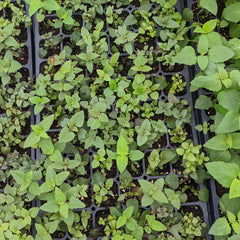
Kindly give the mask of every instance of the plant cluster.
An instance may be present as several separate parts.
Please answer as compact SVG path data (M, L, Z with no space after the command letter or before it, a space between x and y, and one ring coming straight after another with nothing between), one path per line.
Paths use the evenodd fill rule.
M85 0L62 1L48 0L26 0L26 4L18 0L12 4L10 0L0 3L0 10L3 14L0 19L0 77L2 85L0 99L0 145L1 149L0 164L1 186L3 181L4 189L0 194L0 239L49 240L53 238L63 238L67 232L73 240L98 239L130 239L135 240L148 239L152 240L163 239L205 239L208 224L190 208L183 207L186 203L198 201L208 202L208 189L199 185L212 175L223 187L231 189L221 199L221 208L224 214L212 226L209 233L231 239L240 234L239 210L233 202L240 198L239 131L239 57L239 3L227 0L225 9L219 13L216 0L196 2L197 6L206 16L218 14L222 18L206 20L193 16L193 11L187 8L181 13L176 8L177 0L99 0L95 1ZM195 104L196 108L215 111L210 123L205 122L195 127L205 133L210 132L215 135L202 146L196 144L195 133L191 126L194 120L188 80L183 74L184 65L199 65L199 71L191 83L191 92L203 88L207 96L201 94ZM29 61L25 43L24 33L28 34L32 21L39 26L38 59L44 63L37 67L40 74L31 80L24 66ZM189 40L189 31L192 27L193 39ZM227 36L223 36L222 31L227 29ZM37 236L32 236L33 229Z
M181 64L191 65L198 64L199 70L191 83L191 91L202 89L203 94L196 101L195 107L206 111L208 116L209 122L205 122L201 125L197 126L197 129L208 135L209 139L203 146L206 151L209 155L209 163L205 164L209 174L221 185L226 188L226 192L220 200L220 205L223 215L215 221L209 232L211 234L222 239L237 239L239 236L239 225L238 220L239 205L233 205L239 197L239 151L240 147L239 142L240 131L239 124L239 107L240 97L239 79L240 75L239 66L239 24L240 19L237 13L240 8L239 2L233 1L225 1L225 7L222 9L218 6L217 1L200 1L199 6L205 13L205 19L204 16L193 25L194 41L193 45L186 46L174 57L174 62ZM207 18L209 14L213 15L212 19Z

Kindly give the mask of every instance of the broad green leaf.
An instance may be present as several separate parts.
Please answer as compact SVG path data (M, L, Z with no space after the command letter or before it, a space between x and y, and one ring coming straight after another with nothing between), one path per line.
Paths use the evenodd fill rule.
M133 161L137 161L143 158L144 157L144 153L138 150L131 150L129 156L130 160Z
M199 41L197 47L198 54L199 52L201 55L205 55L208 51L208 41L206 37L207 36L201 35L200 34Z
M11 170L11 174L16 182L21 185L22 184L25 182L26 174L23 172L19 170Z
M50 115L44 118L39 124L40 127L46 132L48 130L49 130L53 123L54 119L54 114L53 114L51 115Z
M118 156L116 160L117 164L117 167L120 173L122 173L126 168L128 164L128 157L126 156Z
M72 196L69 201L69 209L80 209L85 207L85 205L82 201L77 198L73 196Z
M56 1L54 0L46 0L45 2L44 0L43 8L45 8L47 10L52 11L60 9L60 7Z
M125 217L127 219L131 218L131 217L133 213L133 207L131 206L127 208L123 211L123 217Z
M240 21L240 3L238 2L239 3L234 3L229 5L228 7L224 8L222 15L225 19L231 22L232 22L236 23Z
M45 228L41 225L37 223L35 223L36 231L37 229L37 234L35 240L52 240L52 238Z
M164 225L160 222L154 219L154 217L150 215L147 215L146 218L151 228L155 231L163 231L167 230L166 226Z
M239 240L240 238L240 234L236 235L234 235L228 238L228 240Z
M240 180L238 179L234 179L232 183L231 184L229 193L229 197L230 199L233 198L240 197Z
M68 205L69 204L65 203L64 204L59 206L59 211L62 216L67 219L68 217L68 209L69 211Z
M30 17L39 9L43 6L43 2L42 2L39 0L32 0L30 1L29 12L29 17Z
M27 138L24 143L24 148L34 147L35 145L35 144L39 143L39 142L41 138L39 135L34 132L32 132Z
M232 58L235 54L231 49L224 46L213 46L209 51L209 57L210 61L214 62L215 63L221 63L226 61Z
M59 212L58 211L58 203L54 200L50 200L52 201L49 201L46 203L40 206L40 209L46 212L53 213Z
M219 162L210 162L205 164L208 171L223 187L229 188L231 185L234 179L236 179L238 175L239 171L239 167L235 164L218 161Z
M54 152L54 147L50 138L46 139L42 138L39 143L39 145L43 153L50 155L51 154Z
M152 183L145 180L138 180L139 183L144 194L150 193L149 192L153 187L154 185Z
M70 173L69 171L63 171L65 172L61 172L56 175L56 185L59 186L66 180Z
M57 230L59 222L59 220L54 220L56 221L49 222L45 224L46 229L52 234L53 233Z
M209 140L204 144L204 147L215 150L223 150L223 151L228 149L229 148L228 141L228 136L224 134L220 134L216 136L215 136Z
M128 150L129 152L128 144L124 137L121 134L117 142L117 154L121 156L126 156L129 154Z
M61 131L59 137L59 142L64 142L66 143L72 141L74 139L75 135L73 132L69 132L71 131L67 128L69 127L64 127Z
M240 133L231 133L233 134L228 134L230 135L229 138L231 138L232 142L232 144L231 148L236 149L240 149Z
M84 117L85 119L84 112L85 111L80 111L76 113L71 117L71 122L75 125L80 128L81 127L83 126L84 122Z
M29 187L29 192L35 196L39 196L41 193L40 188L37 182L33 182Z
M125 225L127 221L125 217L121 216L120 216L117 221L116 228L118 229Z
M15 47L16 47L20 44L11 36L10 36L6 39L5 43L6 45L12 47L10 46ZM17 71L13 69L15 68L14 66L11 70L11 67L8 72L10 73L11 72L15 72ZM19 67L20 64L20 68L17 69L17 70L21 68L21 64L15 61Z
M133 51L132 44L130 43L126 43L124 46L124 48L129 55L131 55Z
M228 222L227 219L222 217L223 218L218 218L211 227L209 231L209 234L217 236L222 236L227 235L231 233L231 227L230 227Z
M217 91L221 90L222 86L221 82L219 78L219 76L216 72L216 74L203 76L202 75L195 77L191 83L191 84L196 86L200 88L205 88L211 91Z
M205 187L204 187L200 189L198 193L198 197L200 201L207 202L208 202L209 198L209 192L207 188Z
M185 46L173 59L174 62L182 64L191 65L195 65L197 61L197 59L194 48L190 46Z
M197 62L201 70L205 70L208 65L209 61L208 57L206 56L199 55L197 58Z
M66 201L66 197L64 193L63 194L62 190L57 187L55 189L55 200L59 203L61 204Z
M210 98L211 97L208 97L204 95L200 95L198 99L197 99L195 104L195 108L200 109L207 109L211 107L212 107L213 104Z
M218 125L215 131L217 133L229 133L234 132L240 129L239 126L239 117L238 112L236 112L231 110L230 112L229 110Z
M140 146L141 146L147 142L148 138L149 137L145 136L138 135L137 138L137 145Z
M149 206L154 202L153 198L148 195L144 195L141 200L141 205L144 207Z
M239 91L236 89L226 89L218 93L217 98L219 102L219 104L223 106L225 108L229 110L239 111L240 95L240 91Z
M214 15L218 14L217 13L218 8L216 0L200 0L200 2L199 3L202 8L204 8L210 12Z

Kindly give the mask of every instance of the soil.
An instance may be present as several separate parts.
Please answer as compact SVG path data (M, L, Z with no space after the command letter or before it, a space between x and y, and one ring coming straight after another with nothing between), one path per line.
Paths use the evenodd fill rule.
M55 28L51 25L57 20L59 19L56 17L46 17L39 25L39 34L41 35L51 32L53 36L54 35L55 35L59 34L60 30Z
M142 43L138 41L138 40L137 38L135 42L134 43L134 47L136 51L139 50L143 50L144 46L148 45L150 47L148 48L153 47L153 50L156 49L156 39L154 38L152 38L148 36L144 35L144 37L146 40L146 41Z
M45 47L44 45L46 40L41 40L39 46L39 48L43 48L43 49L47 50L47 53L44 57L44 59L48 59L47 58L56 54L59 55L61 51L60 46L60 42L58 45L50 47Z
M113 185L111 189L111 190L113 193L112 197L111 195L107 195L108 199L106 201L102 202L100 206L103 207L108 207L115 206L117 205L118 193L118 186L115 181L114 183L113 181Z
M221 185L216 181L215 180L216 191L217 195L221 198L224 194L229 193L229 189L224 187Z
M19 56L18 57L14 57L14 60L16 60L22 65L26 65L28 62L28 50L27 46L23 46L20 50L21 51L17 51L19 52Z
M155 173L150 176L168 175L170 172L170 166L167 162L167 164L164 164L162 167L162 168L157 167ZM151 152L147 152L145 155L144 160L145 158L145 167L147 171L147 168L149 165L148 157L150 156Z
M63 25L62 30L63 33L67 35L71 35L72 32L76 29L80 29L82 26L82 19L80 13L79 15L75 15L71 17L75 20L75 21L79 23L79 26L75 27L74 26L71 30L67 30L65 26L66 25Z
M194 181L190 179L191 180L187 180L186 178L180 178L179 181L180 182L178 190L180 191L184 191L183 190L182 188L187 186L188 188L183 192L187 194L187 202L198 202L198 196L194 195L193 191L195 190L197 192L199 189L199 185L194 182Z
M104 219L107 219L108 215L109 217L110 211L108 210L102 210L104 211L99 211L96 213L95 220L95 224L97 231L101 237L102 236L104 235L104 230L105 226L104 225L100 225L98 224L100 217Z
M198 216L203 220L204 220L203 217L203 211L200 206L195 205L192 205L188 206L182 206L181 208L183 213L190 212L192 212L194 216Z
M193 17L194 15L193 20L202 24L203 24L208 21L212 19L215 19L215 16L206 10L207 11L204 11L196 5L198 4L196 3L195 3L192 5Z
M183 70L184 66L181 64L182 65L176 64L174 66L168 65L170 66L163 65L161 62L160 65L161 63L161 68L163 72L169 73L174 72L181 72Z

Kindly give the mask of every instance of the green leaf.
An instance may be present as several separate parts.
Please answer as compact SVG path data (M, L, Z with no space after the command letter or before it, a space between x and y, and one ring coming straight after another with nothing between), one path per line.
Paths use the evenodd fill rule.
M208 41L206 37L207 36L201 35L200 34L199 41L197 47L198 54L199 52L201 55L205 55L208 51Z
M37 182L33 182L29 187L29 192L35 196L40 196L41 193L40 188Z
M54 152L54 147L50 138L47 139L43 138L42 138L39 143L39 145L43 153L50 155L51 154Z
M204 8L210 12L214 15L218 14L217 13L218 8L216 0L200 0L200 2L199 3L202 8Z
M16 182L21 185L22 184L25 182L26 174L24 172L17 170L11 170L11 174Z
M193 19L193 11L192 13L191 9L187 8L184 8L182 15L182 16L184 20L188 20L189 21Z
M39 142L41 138L39 135L34 132L32 132L27 138L24 143L24 148L33 147L35 146L35 144L39 143Z
M30 17L39 9L43 6L43 3L39 0L31 0L29 8L29 17Z
M214 62L215 63L222 63L232 58L235 54L231 49L224 46L213 46L209 51L209 57L210 61Z
M154 231L159 231L157 232L162 231L168 230L167 229L165 225L164 225L160 222L154 219L154 216L150 215L147 215L146 218L150 226Z
M14 47L17 47L19 45L17 41L11 36L10 36L6 39L5 43L6 45L12 47L10 46ZM16 70L12 70L16 67L12 67L14 68L10 70L9 68L9 72L16 72ZM21 68L21 64L17 62L17 65L20 65L20 68L17 69L20 69Z
M46 212L53 213L59 212L58 211L58 203L54 200L50 200L52 201L49 201L41 206L40 205L40 209Z
M205 88L211 91L217 91L221 90L222 86L221 82L219 78L219 76L216 72L216 74L203 76L202 75L195 77L191 83L191 84L196 86L200 88Z
M69 127L64 127L61 131L59 137L59 142L64 142L66 143L72 141L74 139L75 135L73 132L69 132L71 131L67 128Z
M238 2L239 3L234 3L229 5L228 7L224 8L222 15L226 20L236 23L240 21L240 3Z
M211 105L213 105L211 100L210 97L208 97L204 95L200 95L198 99L197 99L195 104L195 108L200 109L207 109L211 107L213 106Z
M197 62L201 70L205 70L208 65L209 61L208 57L207 56L203 56L199 55L197 58Z
M217 98L219 102L219 104L223 106L225 108L229 110L239 111L240 95L240 91L239 91L236 89L226 89L218 93Z
M52 238L45 228L41 225L37 223L35 223L36 231L37 229L37 234L35 240L52 240Z
M217 133L229 133L234 132L240 129L239 126L239 117L238 112L236 112L231 110L230 112L229 110L218 125L215 131Z
M56 175L56 185L59 186L66 180L70 173L69 171L63 171L65 172L61 172Z
M132 44L130 43L128 43L124 45L124 48L129 55L131 55L133 51Z
M66 203L62 204L64 205L60 205L59 210L60 214L65 218L67 219L68 217L68 209L69 211L68 204Z
M207 141L204 145L204 147L215 150L223 150L223 151L228 149L229 147L228 143L228 139L227 135L223 134L220 134L216 136Z
M222 236L227 235L231 233L231 227L230 227L228 222L225 217L224 219L222 216L222 218L218 218L211 227L209 231L209 234L217 236Z
M43 8L45 8L47 10L52 11L60 9L60 7L56 1L54 0L46 0L45 2L44 0Z
M46 117L39 123L39 127L41 127L45 132L50 129L51 125L53 124L54 118L54 114L51 114L53 115L48 115L50 116Z
M120 216L117 221L116 229L117 228L118 229L125 225L127 221L125 217L121 216Z
M207 202L208 202L209 198L209 192L207 188L205 187L204 187L200 189L198 193L198 197L200 201Z
M126 156L118 156L116 160L117 164L117 167L121 174L124 170L125 170L128 164L128 157Z
M143 158L144 157L144 153L138 150L131 150L129 156L130 160L133 161L137 161Z
M52 234L53 233L57 230L59 222L59 220L54 220L56 221L49 222L45 224L46 229Z
M57 187L55 189L55 199L58 203L62 203L66 201L66 197L64 193Z
M190 46L185 46L173 59L174 62L182 64L191 65L195 65L197 61L197 60L194 48Z
M229 188L231 185L234 179L237 178L239 171L239 167L235 164L218 161L219 162L213 162L207 163L205 164L208 171L223 187Z
M125 217L127 219L131 218L131 217L133 213L133 207L131 206L129 207L127 207L123 212L123 217Z
M80 200L73 196L72 196L69 201L69 209L80 209L85 207L85 204Z
M128 144L124 137L121 134L117 142L117 154L121 156L126 156L130 153L127 152L129 151Z
M83 126L84 122L84 117L85 119L84 112L85 111L80 111L76 113L71 117L71 122L75 125L80 128L81 127Z
M230 198L235 198L240 196L240 180L238 179L234 179L232 183L231 184L229 194L229 198L232 199Z

